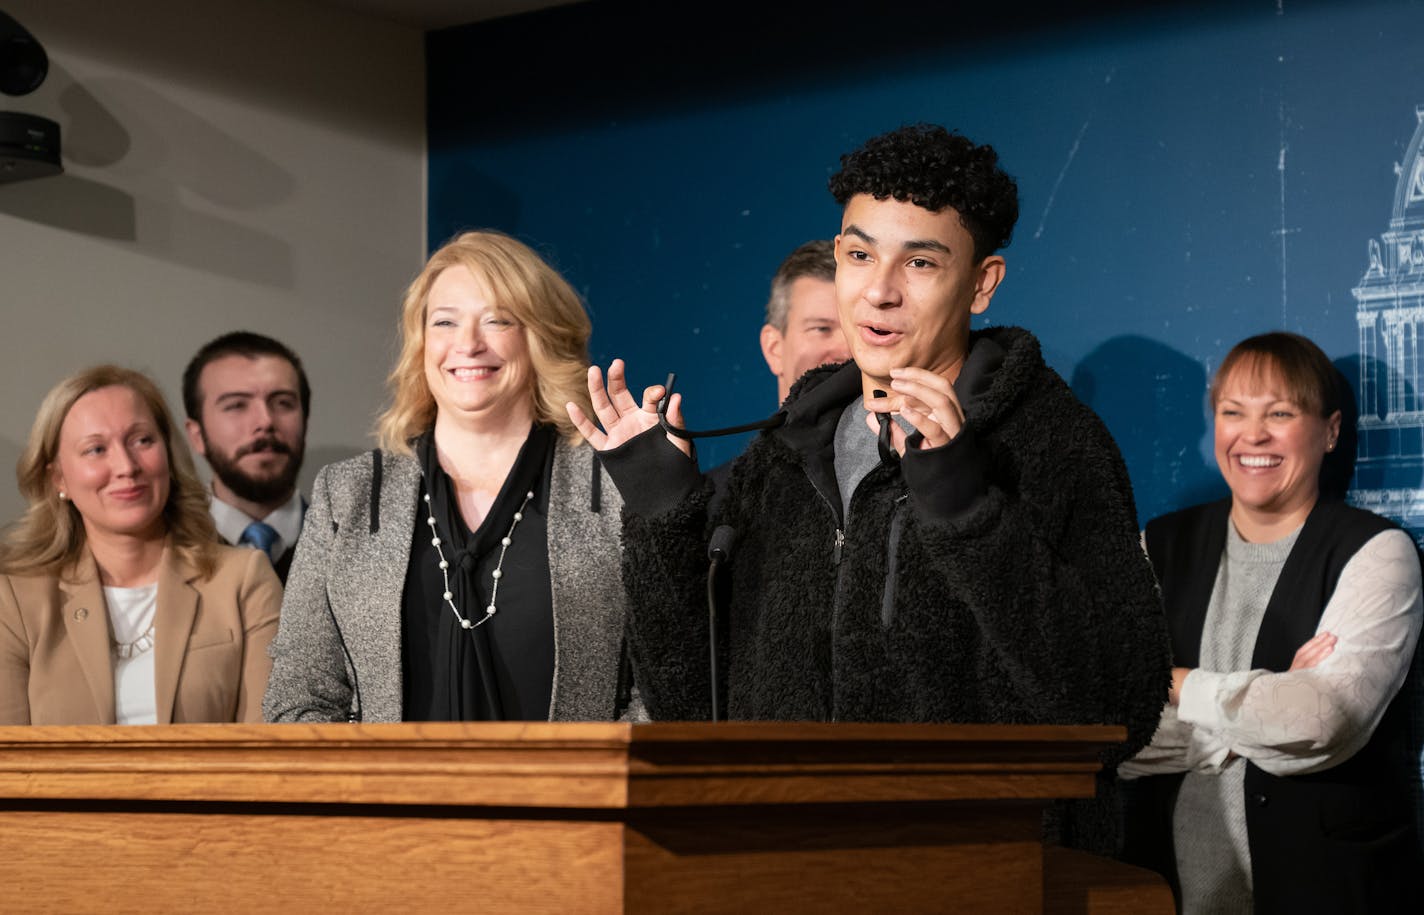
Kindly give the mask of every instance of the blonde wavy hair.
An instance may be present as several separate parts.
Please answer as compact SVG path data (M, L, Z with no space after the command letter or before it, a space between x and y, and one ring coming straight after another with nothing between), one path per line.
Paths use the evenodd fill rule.
M177 436L170 412L157 385L143 373L113 365L102 365L85 369L62 380L43 398L16 470L19 489L29 505L24 515L7 530L0 546L0 574L71 574L86 548L86 535L82 517L72 502L60 499L52 478L63 423L76 402L86 394L117 385L132 390L150 411L166 447L171 487L162 513L173 548L204 577L210 576L216 566L217 533L208 508L208 494L199 479L189 451L181 436Z
M592 416L587 386L588 344L592 326L578 295L562 277L526 245L500 231L468 231L453 238L433 254L405 293L399 322L401 351L387 381L392 403L377 420L376 436L382 449L409 455L411 440L433 427L437 409L424 372L425 323L429 292L437 277L447 268L462 266L487 286L497 304L525 330L534 379L532 397L535 420L555 426L564 437L574 442L582 440L567 414L565 404L572 401Z

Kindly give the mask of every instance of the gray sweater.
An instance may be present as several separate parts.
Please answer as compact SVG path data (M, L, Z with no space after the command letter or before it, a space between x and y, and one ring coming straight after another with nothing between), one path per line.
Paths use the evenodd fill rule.
M366 723L402 720L401 602L416 515L421 473L415 458L382 453L378 519L372 519L373 457L368 453L324 467L315 480L310 506L286 588L279 631L271 647L273 668L262 708L267 721L341 721L357 708ZM625 609L620 573L621 500L612 482L604 481L594 510L592 448L557 442L552 473L548 529L548 547L556 656L549 720L611 720L615 717Z

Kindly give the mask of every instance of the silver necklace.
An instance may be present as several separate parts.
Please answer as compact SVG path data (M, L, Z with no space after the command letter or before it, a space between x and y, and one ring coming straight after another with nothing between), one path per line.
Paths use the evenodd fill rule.
M152 648L154 644L155 621L151 621L145 632L136 639L130 642L119 642L111 637L111 647L114 654L118 659L127 660Z
M496 600L506 554L512 543L512 536L516 527L523 518L524 509L535 494L532 490L527 492L519 509L514 514L510 529L501 540L501 550L496 567L491 573L492 581L490 602L485 608L485 616L477 622L465 617L454 603L448 574L449 564L443 552L429 493L422 495L427 509L427 522L432 534L431 544L436 549L439 560L438 564L443 580L443 600L454 614L462 629L470 630L488 621L497 611Z

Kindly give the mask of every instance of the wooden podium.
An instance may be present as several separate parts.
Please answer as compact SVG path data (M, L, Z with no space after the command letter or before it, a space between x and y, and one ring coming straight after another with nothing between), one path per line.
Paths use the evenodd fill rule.
M1040 813L1048 800L1092 795L1100 748L1124 735L1115 727L873 725L853 724L407 724L379 725L196 725L153 727L0 727L0 908L7 912L641 912L1064 912L1173 910L1165 882L1142 871L1040 844Z

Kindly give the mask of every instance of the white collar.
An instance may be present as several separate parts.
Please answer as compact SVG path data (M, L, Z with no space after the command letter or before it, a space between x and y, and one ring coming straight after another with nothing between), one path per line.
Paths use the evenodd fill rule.
M220 535L228 544L237 544L244 530L254 521L259 520L269 525L276 531L278 538L272 549L273 556L280 556L297 541L302 525L304 510L300 493L295 491L290 499L264 518L254 519L239 509L221 500L215 494L210 500L210 511Z

